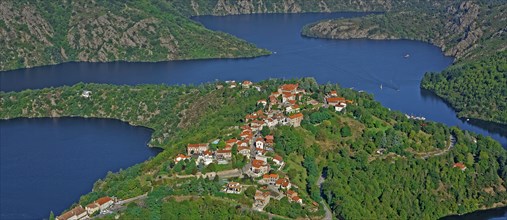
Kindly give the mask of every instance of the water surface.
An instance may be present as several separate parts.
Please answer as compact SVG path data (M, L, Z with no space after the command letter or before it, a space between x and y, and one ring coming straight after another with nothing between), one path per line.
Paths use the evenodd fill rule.
M91 191L94 182L101 178L105 177L108 171L117 171L121 168L126 168L143 161L156 154L158 150L148 148L146 144L149 140L151 135L151 129L139 127L134 127L116 120L72 118L66 118L54 119L45 118L41 119L16 119L4 121L0 119L0 219L38 219L47 218L51 210L57 215L74 203L78 201L80 196Z

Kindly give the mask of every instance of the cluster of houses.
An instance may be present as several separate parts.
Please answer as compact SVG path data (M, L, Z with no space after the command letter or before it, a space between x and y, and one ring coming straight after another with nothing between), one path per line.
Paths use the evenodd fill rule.
M109 197L102 197L93 202L89 204L84 208L80 205L79 205L55 218L57 220L81 220L88 219L94 214L100 211L101 212L108 209L110 207L114 204L114 202L113 198Z
M196 158L196 163L202 163L206 165L216 162L220 164L227 163L232 159L233 147L236 146L237 153L246 156L250 161L245 170L248 176L256 178L260 178L259 183L283 190L291 202L303 203L302 199L298 196L297 192L291 190L291 184L288 178L279 178L278 174L269 173L273 166L280 169L285 165L282 157L278 155L271 157L266 156L266 152L274 152L274 135L261 136L261 132L264 127L273 128L277 126L284 125L296 127L300 126L304 116L301 112L300 104L307 93L296 84L285 84L279 87L277 91L270 94L267 100L258 100L256 105L263 108L245 116L245 124L241 127L241 131L238 139L234 138L225 141L225 147L215 151L211 151L208 143L190 144L187 145L187 155L180 154L173 160L176 162L192 158ZM340 97L339 98L336 91L332 91L325 96L325 103L328 107L333 108L337 111L342 111L347 105L353 102ZM269 203L270 196L270 192L257 191L254 200L254 208L261 210ZM227 193L238 194L243 190L241 184L236 182L230 182L225 185L224 191ZM245 81L239 85L234 81L225 81L229 88L235 88L240 86L244 89L255 88L260 90L260 87L256 86L250 81ZM316 105L320 103L315 100L310 100L307 104Z
M338 97L337 92L333 90L327 95L326 96L326 105L327 103L328 107L333 108L336 110L334 111L340 112L344 109L346 108L347 104L351 104L354 102L350 100L346 100L346 99L342 97Z
M186 155L180 154L173 160L177 163L183 160L188 160L194 157L197 163L202 163L206 166L214 162L221 164L228 163L232 158L232 154L233 146L237 146L237 153L241 154L249 158L256 155L263 156L269 151L273 151L274 138L271 134L264 137L259 133L265 126L272 128L279 125L286 125L298 127L303 119L303 115L300 111L297 101L307 92L298 88L298 84L285 84L280 86L277 92L272 93L269 97L269 103L265 100L259 100L256 105L262 105L264 109L245 116L245 125L241 126L241 131L239 139L234 138L227 140L224 148L215 151L211 151L208 143L188 144ZM261 176L269 171L269 165L266 159L256 159L251 160L251 170L253 175L257 176ZM245 81L240 85L244 88L256 88L251 81ZM226 81L230 88L235 88L237 85L235 81ZM279 166L283 162L281 158L272 160ZM277 104L276 111L273 107Z

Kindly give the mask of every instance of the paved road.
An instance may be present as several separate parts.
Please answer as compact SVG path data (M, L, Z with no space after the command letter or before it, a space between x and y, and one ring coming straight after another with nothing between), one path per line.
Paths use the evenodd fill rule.
M322 219L327 220L332 220L333 218L332 212L331 211L328 205L323 198L320 202L323 206L325 211L325 217ZM325 180L323 176L321 175L318 180L317 183L317 184L321 190L322 186L322 185Z
M424 156L421 157L424 159L426 159L430 157L443 155L444 154L451 150L455 146L456 142L456 140L455 136L451 135L449 137L450 142L448 148L444 150L437 153L429 153Z

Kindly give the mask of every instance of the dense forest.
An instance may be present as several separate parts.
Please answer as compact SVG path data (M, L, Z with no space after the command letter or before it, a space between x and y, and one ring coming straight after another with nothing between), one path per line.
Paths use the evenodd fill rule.
M425 41L440 47L445 54L456 58L455 64L442 72L443 76L436 77L434 73L426 76L421 86L434 92L449 102L458 112L458 116L497 122L505 124L507 111L504 104L506 87L504 63L507 40L507 33L504 29L507 25L506 15L507 5L501 1L474 1L454 2L450 1L444 3L440 6L431 8L419 7L412 9L395 10L382 14L372 15L360 18L328 20L308 25L303 29L303 35L311 37L342 39L362 38L375 39L408 39ZM479 68L472 68L472 66L484 66ZM429 75L434 80L429 80Z
M197 86L164 86L160 85L120 86L89 84L16 92L0 93L0 118L31 117L91 117L114 118L154 129L151 145L163 148L162 152L152 159L116 173L110 173L103 179L96 182L92 192L81 197L79 204L83 205L107 195L124 199L148 193L146 199L129 204L119 215L126 218L148 216L153 219L180 218L265 218L268 212L275 217L312 217L323 216L322 202L328 203L336 217L351 219L363 218L386 219L435 219L449 214L464 213L484 208L507 205L507 152L494 140L439 123L409 119L402 113L384 108L367 93L361 93L332 84L319 85L311 78L294 81L268 80L256 84L262 90L253 89L218 87L225 84L221 82L208 83ZM321 100L333 89L340 96L353 101L343 112L306 105L300 106L304 117L300 127L283 126L262 132L274 134L274 152L285 158L286 164L277 174L289 178L305 202L301 205L288 202L286 198L277 201L273 199L262 213L251 209L254 191L248 189L237 195L223 193L221 189L227 180L219 179L180 178L176 176L217 171L220 167L200 167L191 162L177 164L172 160L189 143L208 142L216 139L225 140L239 135L235 128L243 124L245 114L258 111L257 100L265 98L282 84L296 82L308 93L310 99ZM228 179L246 185L255 185L256 180L246 176ZM80 94L84 89L92 92L87 99ZM462 162L467 168L463 171L453 166ZM116 215L105 215L104 219L113 219ZM322 175L324 179L322 186L317 185Z
M457 109L459 117L472 117L507 124L507 51L475 61L453 66L440 73L426 73L421 84L422 88L431 90L451 103Z

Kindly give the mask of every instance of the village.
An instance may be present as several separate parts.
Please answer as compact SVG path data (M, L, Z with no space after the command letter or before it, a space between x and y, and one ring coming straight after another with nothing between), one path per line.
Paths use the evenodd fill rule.
M262 211L267 206L271 199L279 200L286 196L290 202L306 205L303 199L299 196L298 187L292 184L288 176L279 174L285 164L283 157L275 153L275 140L272 134L263 136L261 131L265 127L272 129L278 126L285 126L300 127L304 116L299 105L305 104L316 108L321 107L334 109L337 113L343 111L352 101L338 96L337 91L330 91L321 102L311 98L311 94L307 93L304 89L300 89L298 84L284 84L279 87L277 91L273 92L265 99L258 100L256 104L259 110L245 116L243 125L239 127L240 131L239 136L225 140L225 146L212 150L211 145L217 145L221 140L217 139L206 143L187 143L186 152L179 153L173 160L175 164L195 161L196 165L205 166L212 164L230 164L234 154L240 154L249 161L240 171L240 174L255 179L258 185L253 200L253 210ZM104 214L111 213L110 209L116 204L125 203L113 197L103 197L83 208L79 205L57 217L56 220L74 220L89 219L98 214ZM224 185L223 192L231 194L239 194L245 191L247 187L238 182L230 181ZM261 86L256 86L250 81L244 81L238 85L235 81L224 81L230 90L236 88L261 90ZM92 91L83 91L81 97L90 98ZM196 177L200 176L210 178L215 176L197 175L188 175ZM318 206L314 201L306 201L310 204ZM224 85L217 85L217 89L223 89ZM233 170L221 171L228 172Z
M301 196L302 192L297 185L291 183L290 179L283 170L286 163L283 157L275 153L276 149L275 138L272 130L278 126L285 126L300 127L304 117L303 110L308 109L328 108L341 113L346 107L354 102L338 96L337 92L333 90L325 94L321 101L312 98L312 94L300 88L298 84L283 84L274 92L267 97L256 102L256 111L245 115L242 126L234 127L239 135L230 136L225 140L215 139L205 143L187 143L185 151L177 154L173 159L173 165L193 163L202 168L206 167L212 164L223 165L231 164L235 155L242 155L246 160L246 164L240 169L223 170L204 174L200 172L184 176L176 174L176 178L204 178L213 179L219 177L224 183L222 192L230 194L241 194L251 187L255 188L251 210L263 211L272 199L279 200L285 197L291 203L296 203L302 206L311 205L311 209L315 210L318 204L310 199L305 202ZM91 219L98 215L113 213L115 208L138 199L146 197L146 194L136 198L132 198L121 201L114 197L103 197L83 207L79 205L57 217L56 220L72 220ZM262 88L249 81L238 83L234 81L225 81L225 84L218 84L216 89L222 89L226 86L230 89L254 89L262 92ZM244 184L236 181L228 181L230 177L237 178L246 176L254 180L255 184ZM457 163L452 166L463 171L467 167L462 163ZM83 91L82 97L87 98L91 97L91 91ZM454 141L451 135L451 143L447 150L452 149ZM269 127L267 134L262 131ZM376 154L383 154L379 149ZM219 143L224 143L221 147Z
M310 106L330 108L340 112L353 102L338 96L337 91L331 91L322 102L312 99L306 91L299 88L299 84L284 84L279 87L277 91L271 93L266 99L258 100L256 106L262 108L245 116L245 124L240 127L240 136L225 140L225 147L212 151L209 143L188 143L185 154L178 154L174 159L175 163L192 160L199 165L207 166L213 163L222 164L228 164L235 153L245 156L249 161L242 170L243 174L255 179L260 187L256 190L252 208L259 211L263 210L272 198L279 200L286 196L290 202L305 204L303 200L299 195L297 186L291 184L289 177L278 173L285 164L284 159L275 153L274 136L270 134L263 136L260 132L267 126L270 130L278 126L288 126L299 127L304 117L299 106L304 103ZM226 182L223 191L227 193L238 194L244 191L246 187L237 182ZM240 86L244 89L254 88L259 91L262 89L258 86L254 86L251 81L245 81L239 84L234 81L225 81L229 88L235 88ZM220 140L214 140L211 144L216 144ZM314 201L310 204L317 205ZM218 89L223 89L222 85Z
M57 220L74 220L89 219L93 216L97 215L98 214L108 213L109 211L108 209L115 203L116 199L116 198L107 197L107 196L98 199L95 201L85 206L84 208L80 205L77 206L73 208L69 211L63 213L55 218Z

